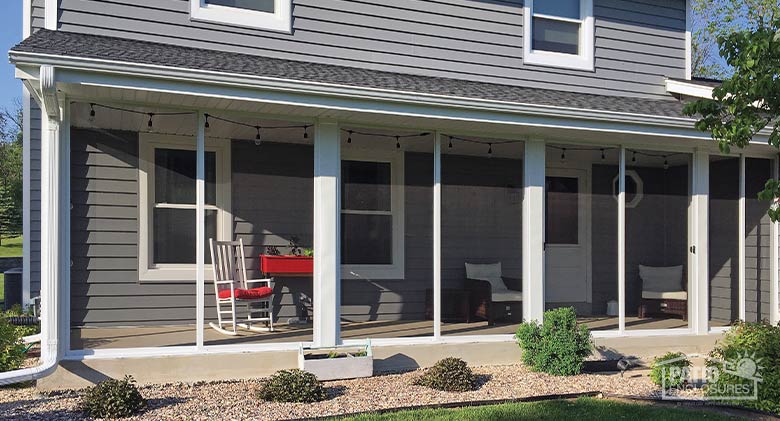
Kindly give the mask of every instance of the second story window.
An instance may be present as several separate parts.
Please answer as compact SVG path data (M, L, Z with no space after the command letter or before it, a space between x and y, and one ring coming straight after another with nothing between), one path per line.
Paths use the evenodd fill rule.
M286 32L291 32L291 7L292 0L190 0L191 12L191 19L263 29Z
M592 0L526 0L524 10L524 63L587 70L592 70L594 65L594 25Z

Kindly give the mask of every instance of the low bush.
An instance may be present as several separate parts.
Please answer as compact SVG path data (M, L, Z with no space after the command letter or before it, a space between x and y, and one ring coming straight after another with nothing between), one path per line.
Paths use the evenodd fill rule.
M82 398L82 405L83 409L90 417L97 418L122 418L131 416L137 413L146 407L146 401L142 396L135 385L134 379L130 376L125 376L123 380L112 379L104 381L88 389Z
M743 400L731 402L756 409L780 414L780 325L771 325L765 322L757 323L737 322L726 334L710 354L707 363L708 368L719 374L709 379L706 389L707 396L720 398L727 397L733 390L745 387L752 391L753 382L750 378L762 378L757 387L758 400Z
M25 347L23 343L20 330L15 326L11 325L5 317L0 317L0 372L10 371L20 368L25 358Z
M463 359L449 357L439 361L421 376L415 380L414 384L427 387L438 390L453 392L463 392L473 390L476 385L476 377Z
M305 403L310 403L325 400L327 396L324 387L314 374L297 369L279 371L274 374L263 383L257 393L259 398L266 401Z
M585 326L577 325L575 308L567 307L546 311L541 325L535 322L528 322L521 324L516 333L516 338L522 350L522 361L535 370L554 375L575 375L581 372L585 358L591 354L593 347L590 332Z
M650 377L654 384L660 387L675 388L682 386L688 380L691 363L685 354L678 352L670 352L662 356L655 358L651 365L651 370Z

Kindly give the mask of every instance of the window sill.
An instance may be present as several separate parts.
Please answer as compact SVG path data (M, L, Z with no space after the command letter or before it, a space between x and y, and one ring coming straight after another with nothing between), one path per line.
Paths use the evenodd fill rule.
M289 7L284 7L276 14L227 7L213 6L201 6L197 0L192 1L192 5L190 15L190 20L213 23L217 23L241 27L274 31L288 34L292 33L292 27L291 16Z
M574 55L550 52L541 52L537 51L528 53L524 56L523 63L527 65L536 65L588 71L593 72L595 68L594 60L590 57L586 57L581 55L576 56Z
M405 270L403 265L341 265L341 275L342 279L356 279L367 280L390 279L400 280L405 279Z
M183 267L177 268L155 268L139 269L139 282L155 282L178 283L196 283L196 270L194 266L190 268ZM211 265L206 263L205 280L209 281L213 280L213 272L207 268Z

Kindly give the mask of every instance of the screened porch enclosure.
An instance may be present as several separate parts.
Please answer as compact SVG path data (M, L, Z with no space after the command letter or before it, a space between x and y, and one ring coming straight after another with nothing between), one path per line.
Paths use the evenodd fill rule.
M492 137L474 132L433 131L340 122L329 135L337 142L338 172L319 179L337 179L333 231L326 239L338 249L315 248L317 207L318 128L312 120L258 118L248 113L213 112L208 115L167 109L72 103L70 128L71 216L70 350L138 349L207 346L258 349L315 344L318 329L332 329L339 341L388 340L510 340L522 320L538 319L546 308L574 307L579 320L599 335L620 335L630 331L697 331L695 301L698 257L690 246L702 244L693 229L701 210L695 199L703 196L708 209L706 286L707 316L704 331L723 327L738 319L759 320L772 316L771 258L775 228L765 217L765 204L754 198L762 183L774 174L772 159L708 154L588 141L519 139L513 136ZM236 289L258 289L239 282L269 279L268 290L236 300L235 311L227 293L214 275L211 242L231 242L243 265L230 280ZM339 322L319 324L323 309L317 301L316 257L338 255L337 296L324 309ZM198 304L197 266L198 131L203 130L202 166L204 287L202 308ZM664 277L654 290L648 279L660 272ZM702 194L701 174L707 166L708 189ZM733 217L742 221L743 230L729 224ZM217 311L228 321L220 325Z

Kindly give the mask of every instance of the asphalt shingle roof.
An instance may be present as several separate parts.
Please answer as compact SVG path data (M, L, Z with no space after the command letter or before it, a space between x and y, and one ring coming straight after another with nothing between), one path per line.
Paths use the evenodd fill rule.
M661 116L681 117L682 104L674 99L662 100L590 94L461 80L457 79L414 75L350 67L281 59L245 54L178 46L168 44L61 31L40 30L12 48L11 52L24 52L107 60L248 75L373 88L528 104L556 106Z

